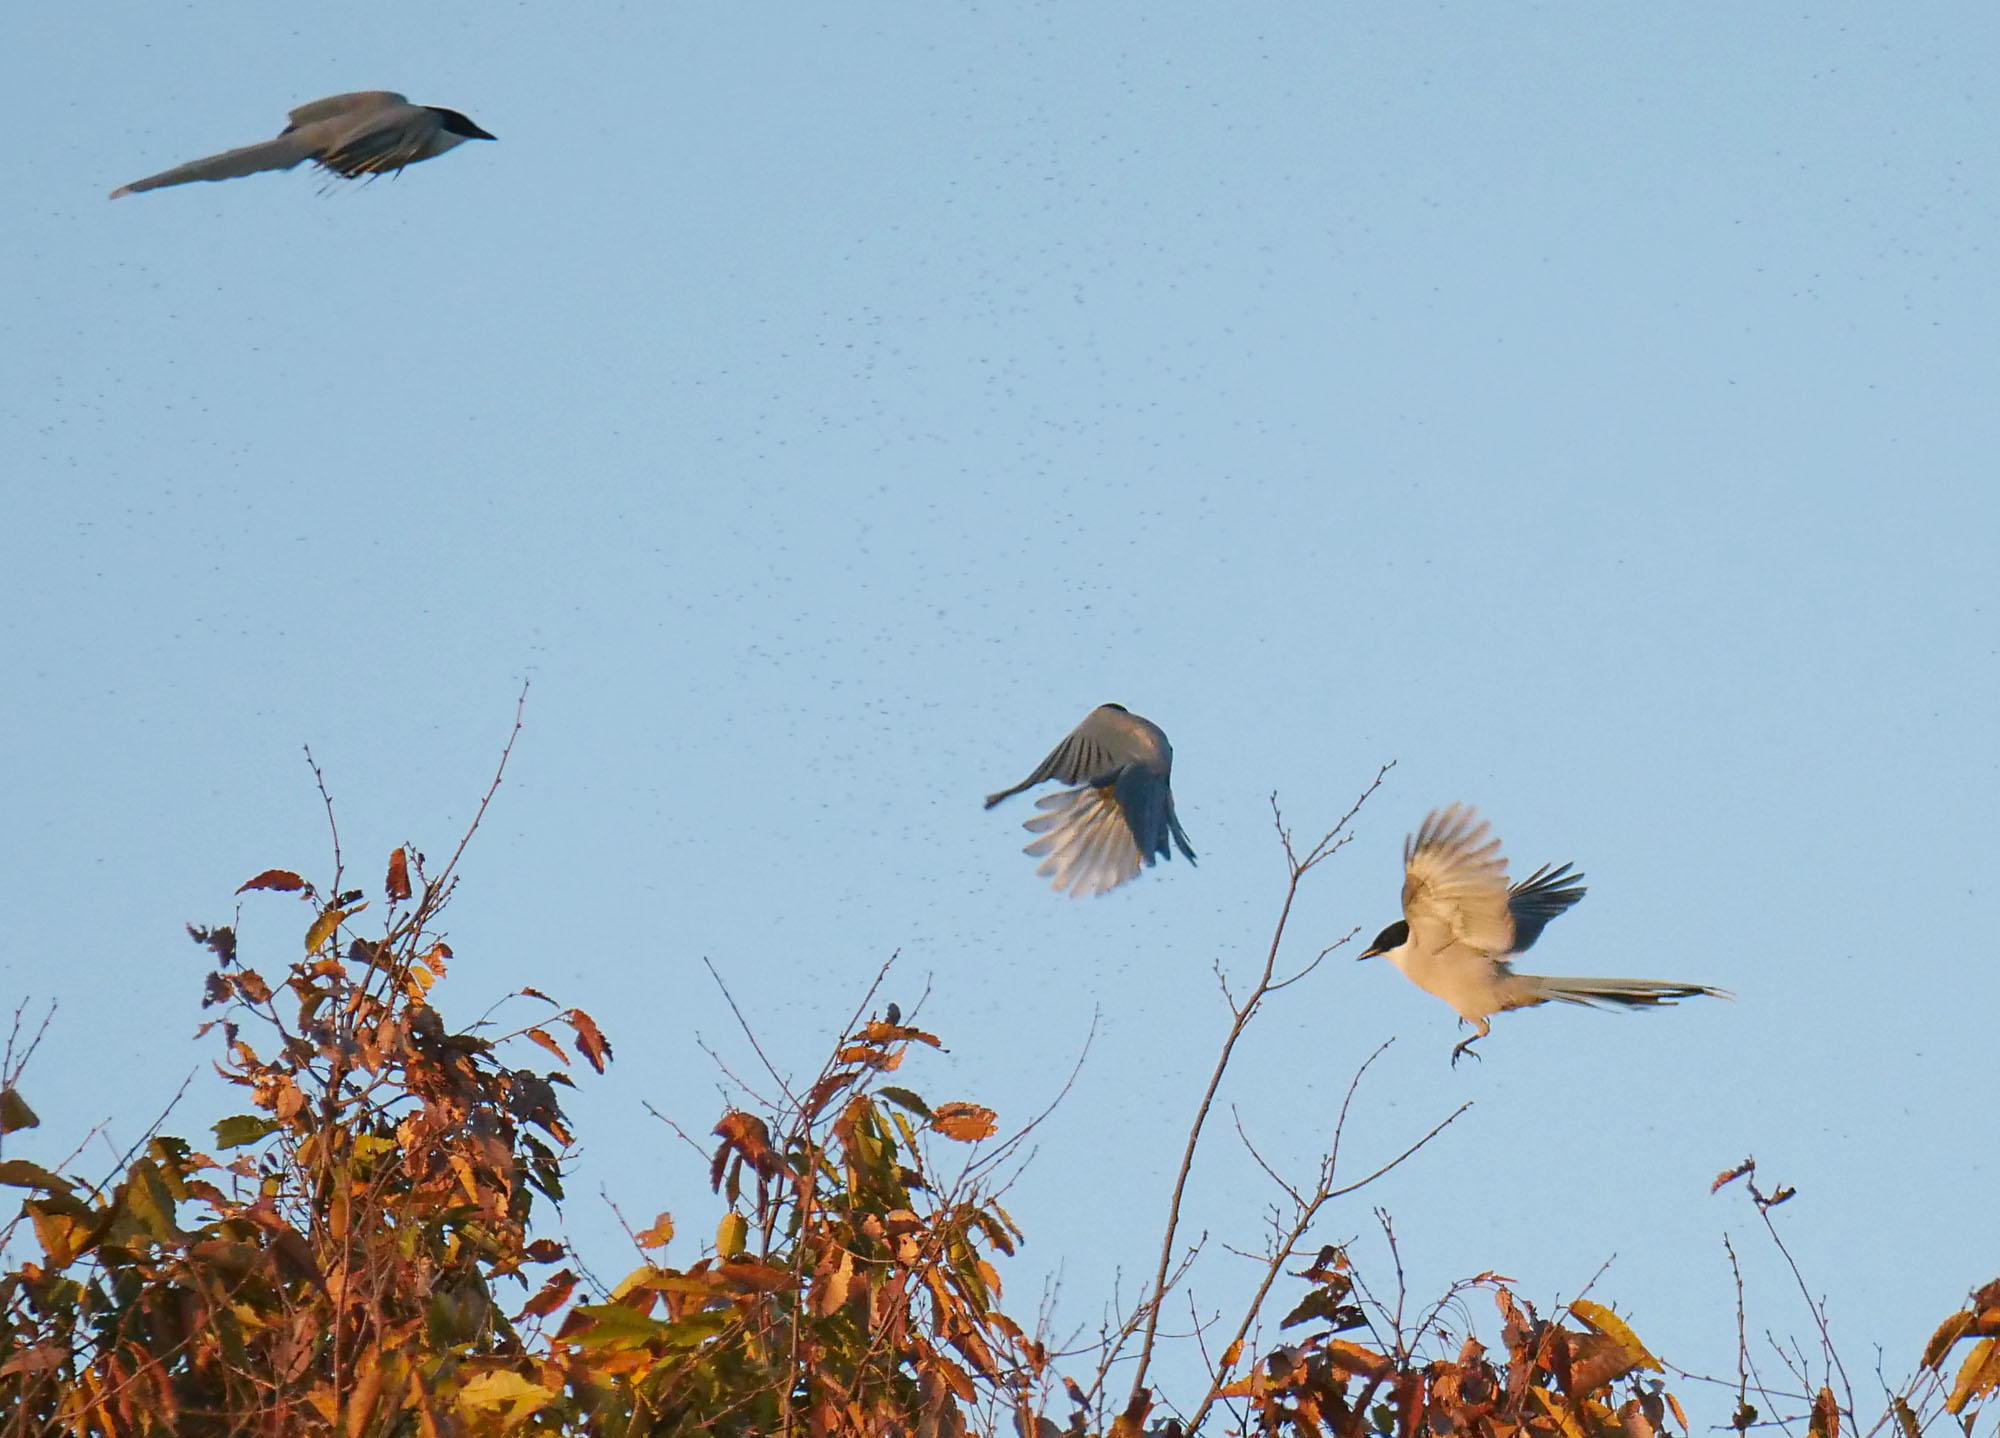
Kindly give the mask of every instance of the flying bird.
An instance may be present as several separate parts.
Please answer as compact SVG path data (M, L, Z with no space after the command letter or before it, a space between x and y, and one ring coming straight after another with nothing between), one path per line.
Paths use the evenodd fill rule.
M1449 1003L1477 1032L1452 1049L1452 1064L1490 1031L1490 1014L1554 1001L1593 1006L1653 1007L1700 995L1732 997L1727 991L1699 984L1616 978L1564 978L1515 972L1509 960L1532 946L1550 921L1579 901L1587 891L1570 864L1543 867L1510 888L1500 842L1471 808L1455 805L1431 812L1404 846L1406 877L1401 900L1405 918L1385 928L1359 958L1386 957L1417 986Z
M1196 857L1176 816L1170 785L1172 749L1160 727L1116 704L1104 704L1093 710L1024 781L985 799L988 810L1013 795L1050 779L1076 787L1042 797L1024 827L1039 836L1024 851L1043 860L1036 873L1052 878L1053 887L1078 897L1105 893L1136 876L1158 856L1172 859L1169 837L1191 864Z
M192 161L111 191L112 197L196 181L217 181L270 170L288 170L309 159L335 176L349 179L400 171L407 165L440 156L468 139L496 139L455 109L411 104L403 95L385 91L362 91L328 97L291 110L287 128L274 139Z

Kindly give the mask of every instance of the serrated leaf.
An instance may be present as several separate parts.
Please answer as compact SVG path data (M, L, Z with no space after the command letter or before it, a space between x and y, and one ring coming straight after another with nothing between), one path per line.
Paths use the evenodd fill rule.
M255 1115L236 1115L224 1119L213 1125L218 1148L226 1150L244 1146L259 1141L280 1127L278 1121Z
M975 1142L991 1136L997 1128L997 1115L991 1108L964 1102L950 1102L938 1106L930 1120L930 1126L945 1137L962 1142Z
M279 869L268 869L239 887L238 894L254 890L296 891L307 887L306 882L301 876L293 872Z
M553 1037L538 1026L525 1031L525 1036L554 1055L566 1066L571 1062L567 1054Z
M0 1091L0 1135L38 1126L39 1118L14 1087L9 1087Z
M571 1025L575 1035L575 1047L600 1075L605 1072L606 1064L612 1055L611 1047L589 1015L580 1009L572 1008L563 1016Z
M1947 1400L1946 1411L1958 1415L1976 1398L1983 1398L2000 1386L2000 1340L1985 1338L1975 1345L1962 1365L1950 1396Z
M70 1181L30 1161L17 1159L0 1161L0 1184L59 1192L70 1192L75 1187Z

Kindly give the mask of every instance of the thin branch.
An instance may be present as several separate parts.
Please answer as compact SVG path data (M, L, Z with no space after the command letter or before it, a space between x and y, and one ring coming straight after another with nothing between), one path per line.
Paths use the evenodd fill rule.
M1274 822L1286 854L1288 873L1286 892L1257 983L1240 1006L1233 1005L1232 1022L1190 1128L1176 1176L1150 1296L1144 1301L1145 1329L1128 1403L1140 1403L1156 1342L1160 1311L1168 1290L1168 1278L1186 1190L1207 1118L1239 1040L1271 990L1276 963L1302 878L1341 846L1348 824L1381 785L1395 761L1381 765L1376 776L1330 830L1301 858L1297 855L1289 829L1285 827L1275 793L1270 797Z

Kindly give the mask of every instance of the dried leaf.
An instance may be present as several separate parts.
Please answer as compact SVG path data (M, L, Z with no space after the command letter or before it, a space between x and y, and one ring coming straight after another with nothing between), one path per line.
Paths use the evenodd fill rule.
M1946 1410L1955 1415L1962 1413L1974 1399L1983 1399L2000 1387L2000 1340L1985 1338L1975 1345L1962 1365L1952 1391L1946 1403Z
M0 1091L0 1136L40 1125L39 1118L14 1087L8 1087Z
M542 1238L529 1243L523 1250L523 1256L534 1263L550 1263L563 1256L566 1251L564 1244L552 1239Z
M662 1212L657 1217L653 1225L635 1235L636 1240L643 1248L656 1248L665 1247L671 1240L675 1230L670 1213Z
M1240 1358L1243 1346L1243 1339L1239 1337L1230 1343L1221 1356L1218 1368L1218 1373L1226 1371L1235 1365Z
M566 1267L549 1278L542 1288L529 1300L515 1317L514 1321L518 1322L527 1317L546 1317L564 1304L574 1289L578 1280L577 1275Z
M60 1344L43 1344L17 1353L0 1366L0 1378L17 1373L45 1372L61 1366L69 1353L68 1347Z
M580 1009L572 1008L563 1015L574 1031L576 1048L599 1074L605 1073L606 1061L612 1056L611 1048L590 1016Z
M957 1101L938 1105L930 1121L930 1127L946 1137L960 1142L975 1142L990 1137L997 1129L997 1116L994 1110L975 1104Z
M237 992L246 1000L254 1004L269 1002L273 992L269 984L254 970L244 969L233 976L233 984Z
M1578 1319L1619 1346L1635 1366L1657 1371L1664 1371L1658 1359L1654 1357L1623 1320L1606 1307L1585 1299L1578 1299L1570 1305L1570 1312Z
M1755 1160L1746 1158L1742 1163L1733 1168L1718 1175L1711 1185L1711 1195L1722 1187L1747 1174L1753 1173L1755 1169Z
M239 894L253 890L298 891L307 887L306 881L297 873L278 869L268 869L242 885L235 891Z
M385 883L387 896L391 902L406 900L413 895L409 878L406 848L398 847L393 853L389 861Z
M566 1066L570 1063L568 1056L557 1041L543 1029L538 1027L528 1029L525 1036L554 1055Z
M37 1164L21 1159L0 1160L0 1185L40 1189L53 1192L69 1192L75 1187L71 1182Z
M1840 1410L1835 1396L1829 1387L1823 1386L1814 1400L1809 1425L1810 1438L1839 1438L1840 1422Z

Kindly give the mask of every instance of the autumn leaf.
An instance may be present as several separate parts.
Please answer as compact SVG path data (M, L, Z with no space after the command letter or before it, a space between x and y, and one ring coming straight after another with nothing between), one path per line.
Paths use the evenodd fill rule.
M398 847L393 853L389 861L385 883L387 896L391 902L406 900L413 896L409 878L406 848Z
M240 894L252 890L297 891L307 888L306 881L297 873L278 869L268 869L241 885L236 892Z
M39 1118L15 1088L9 1087L0 1091L0 1135L38 1126Z
M1746 1159L1741 1164L1718 1175L1711 1185L1711 1195L1722 1187L1747 1174L1753 1174L1756 1166L1754 1159Z
M1618 1345L1632 1361L1632 1365L1656 1371L1664 1371L1660 1363L1636 1336L1628 1325L1608 1308L1589 1300L1579 1299L1570 1304L1570 1312L1581 1322Z
M336 932L340 924L352 913L358 912L367 905L360 905L353 909L329 908L320 913L309 928L305 937L305 949L308 954L315 952Z
M567 1066L570 1062L568 1056L557 1041L543 1029L537 1027L526 1030L525 1036L551 1053Z
M665 1247L671 1240L675 1230L672 1218L669 1213L661 1212L652 1226L637 1233L634 1238L643 1248L656 1248Z
M577 1275L569 1269L565 1268L549 1278L542 1288L524 1306L515 1316L514 1321L518 1322L527 1317L546 1317L567 1301L578 1280Z
M960 1142L975 1142L991 1136L996 1130L997 1115L993 1109L967 1102L949 1102L936 1107L929 1126L946 1137Z
M27 1159L0 1160L0 1185L48 1190L54 1192L68 1192L75 1186L69 1181Z
M562 1016L574 1030L576 1050L583 1055L599 1074L605 1073L606 1062L612 1055L611 1048L590 1016L580 1009L572 1008Z
M529 1243L523 1251L523 1256L530 1261L538 1263L552 1262L561 1257L566 1250L562 1243L554 1239L542 1238Z
M717 1227L716 1248L718 1256L725 1261L736 1257L743 1252L747 1241L748 1227L747 1221L743 1215L732 1211L724 1216Z

